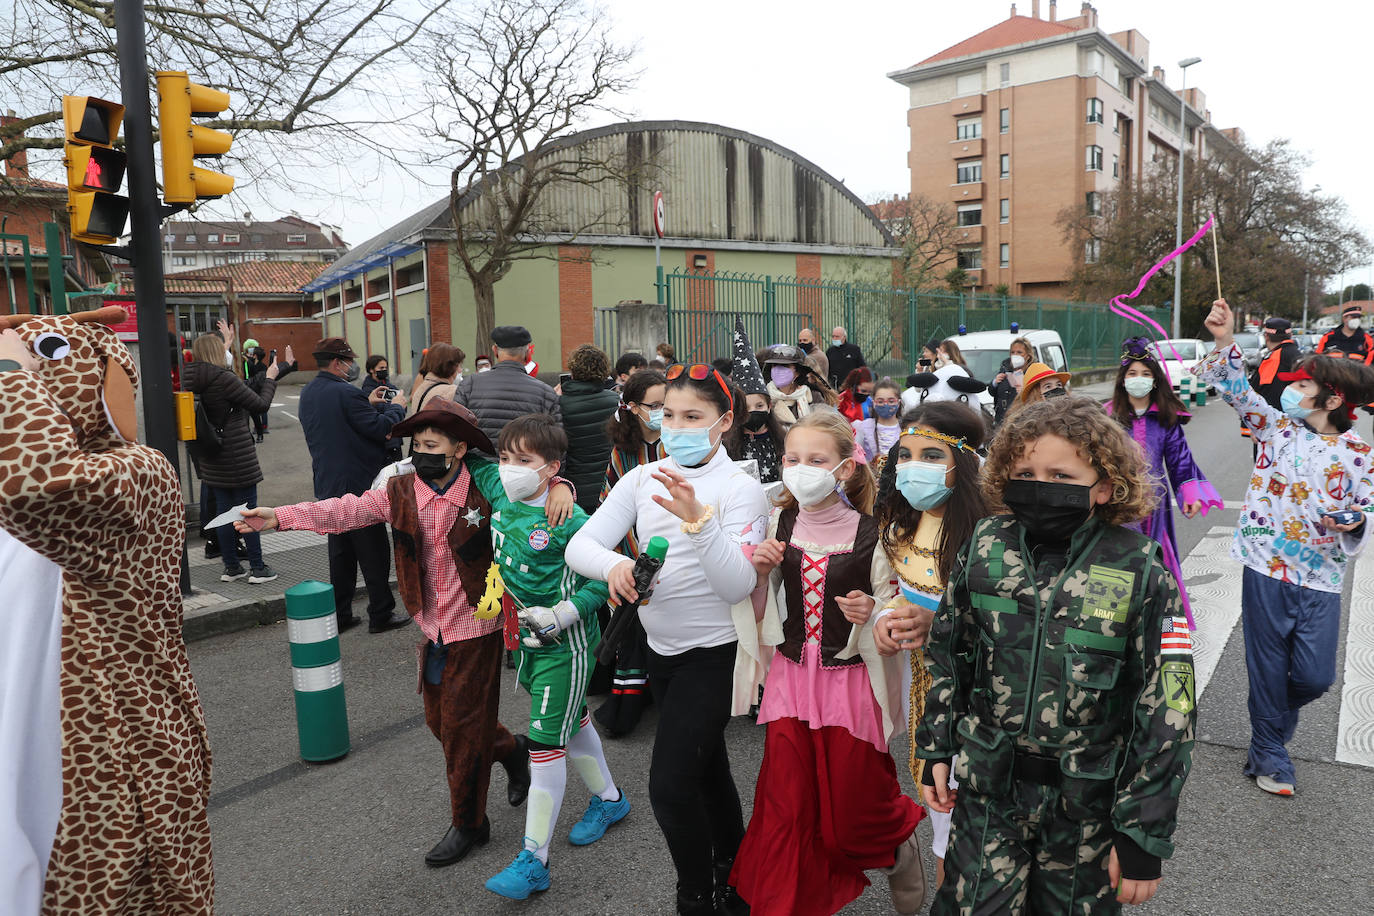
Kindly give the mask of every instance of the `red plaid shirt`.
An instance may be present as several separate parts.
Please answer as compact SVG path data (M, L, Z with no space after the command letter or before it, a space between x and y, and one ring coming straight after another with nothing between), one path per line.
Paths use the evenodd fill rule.
M464 524L465 504L472 477L464 466L460 474L443 494L438 494L416 475L412 475L422 533L423 607L409 610L426 637L431 641L449 643L481 637L502 628L501 616L491 620L480 620L472 616L479 596L468 596L463 589L452 553L448 547L447 536L454 524ZM348 494L337 498L276 508L278 524L282 530L302 529L333 535L390 520L390 505L386 488L368 490L361 496Z

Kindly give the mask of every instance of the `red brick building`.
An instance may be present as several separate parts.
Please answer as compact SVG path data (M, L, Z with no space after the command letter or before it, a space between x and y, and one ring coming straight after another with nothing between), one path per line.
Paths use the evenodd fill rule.
M256 339L263 348L284 352L286 345L293 346L298 360L304 358L303 368L310 368L309 354L322 334L317 302L301 288L313 280L327 265L322 262L252 261L166 275L166 285L169 329L174 327L188 340L214 330L218 320L237 321L238 340Z

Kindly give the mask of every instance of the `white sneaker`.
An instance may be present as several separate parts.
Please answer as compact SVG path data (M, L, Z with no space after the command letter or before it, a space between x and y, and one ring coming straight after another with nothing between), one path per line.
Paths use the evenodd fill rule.
M1269 776L1264 774L1258 774L1256 777L1256 784L1264 791L1270 794L1287 797L1292 797L1295 793L1295 788L1292 783L1280 782Z

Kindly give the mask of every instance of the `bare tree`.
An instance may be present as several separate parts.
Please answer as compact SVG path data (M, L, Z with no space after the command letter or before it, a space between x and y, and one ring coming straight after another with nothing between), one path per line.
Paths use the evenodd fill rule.
M896 274L899 284L911 289L926 289L937 285L956 260L956 220L953 207L920 194L889 202L885 221L902 248Z
M550 238L567 242L615 223L625 213L625 185L635 183L653 163L632 162L609 143L577 143L569 140L594 115L622 116L612 105L638 78L630 68L634 50L613 41L598 11L580 0L486 0L471 12L455 13L438 33L452 38L420 44L415 50L427 61L435 89L434 131L448 146L451 164L450 213L455 237L454 248L474 291L477 353L487 349L495 319L495 286L520 259L550 257Z
M202 123L236 135L232 168L240 176L287 186L286 169L292 164L357 161L360 145L397 159L394 127L383 137L378 127L394 125L417 113L397 106L397 85L408 80L402 50L424 32L451 0L163 0L147 4L148 69L186 69L197 82L222 88L232 96L227 116ZM0 127L0 160L22 150L56 150L62 148L61 94L118 95L118 66L115 50L113 3L108 0L12 0L11 13L0 24L0 95L23 114L16 122Z

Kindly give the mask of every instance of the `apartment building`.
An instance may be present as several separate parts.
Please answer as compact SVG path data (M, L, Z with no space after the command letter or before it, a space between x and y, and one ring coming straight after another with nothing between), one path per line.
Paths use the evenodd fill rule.
M1086 2L1073 18L1059 19L1056 0L1048 0L1048 18L1041 18L1041 0L1033 0L1030 17L1019 15L1013 3L1009 19L889 76L909 89L911 194L950 203L956 208L958 261L976 288L987 291L1005 283L1012 295L1058 297L1079 256L1092 263L1096 250L1071 251L1059 225L1060 213L1072 205L1100 213L1104 196L1124 181L1140 181L1150 168L1175 168L1181 145L1189 156L1206 157L1210 151L1239 141L1240 130L1221 131L1212 126L1202 90L1186 89L1186 111L1180 115L1180 95L1166 84L1164 69L1149 64L1149 42L1136 30L1107 33L1099 27L1097 10Z
M348 246L342 239L338 227L314 224L294 214L276 220L256 221L250 219L239 221L183 220L167 222L163 228L163 250L164 272L173 273L254 261L333 262L348 251Z

